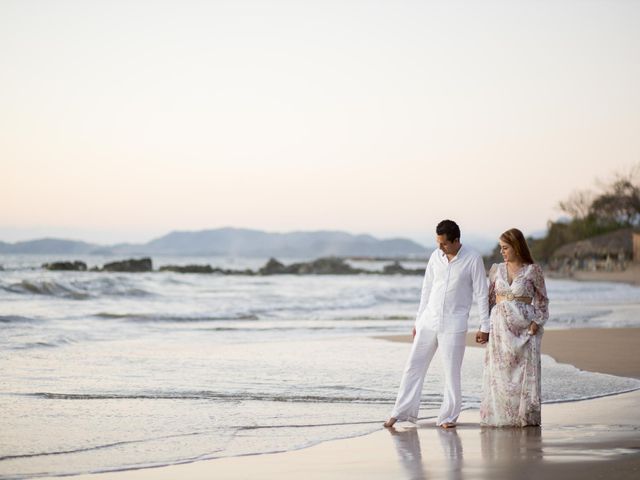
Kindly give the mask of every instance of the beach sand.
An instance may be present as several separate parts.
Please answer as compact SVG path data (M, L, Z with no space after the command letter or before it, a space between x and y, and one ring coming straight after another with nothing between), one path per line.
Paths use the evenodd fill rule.
M551 278L568 279L582 281L616 282L623 283L628 283L634 285L640 285L640 265L633 264L623 271L613 271L609 272L605 271L595 271L577 270L568 275L556 272L550 271L545 272L546 275Z
M583 329L545 330L542 342L542 353L549 355L561 363L569 363L582 370L635 378L640 378L640 328L581 328ZM411 343L411 335L378 336L386 340ZM467 336L467 345L475 348L475 332L470 332Z
M463 411L458 428L446 431L436 427L433 421L421 421L416 425L400 424L394 429L383 429L361 437L331 441L297 451L241 457L224 458L158 468L78 476L78 480L173 479L305 479L532 479L537 478L560 479L640 479L640 391L583 401L542 405L543 426L520 429L502 429L480 428L478 410ZM563 355L563 361L590 370L638 377L639 367L637 342L640 338L640 329L547 330L543 339L543 351L551 355ZM408 336L396 337L391 340L410 341Z

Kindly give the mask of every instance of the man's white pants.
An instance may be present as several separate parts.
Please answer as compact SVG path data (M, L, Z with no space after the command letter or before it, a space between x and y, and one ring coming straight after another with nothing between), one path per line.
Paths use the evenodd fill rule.
M391 415L401 421L409 420L413 422L417 421L420 404L420 399L425 376L431 361L436 351L440 347L445 377L444 396L437 422L437 425L456 422L461 410L461 369L465 348L466 332L454 333L441 333L418 326L409 357L403 375L395 405Z

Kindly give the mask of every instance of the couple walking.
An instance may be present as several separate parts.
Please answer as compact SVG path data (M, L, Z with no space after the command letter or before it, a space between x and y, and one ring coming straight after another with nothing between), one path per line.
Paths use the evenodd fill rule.
M504 263L495 264L490 268L488 285L482 257L460 243L460 228L452 220L444 220L437 225L436 231L438 248L432 254L426 268L419 307L413 332L414 338L409 358L404 371L395 405L385 427L392 427L396 421L417 421L423 383L429 365L437 349L441 351L445 377L444 398L436 424L444 428L454 428L461 410L461 369L464 353L469 313L474 297L479 307L480 326L475 338L477 343L486 344L483 379L483 395L480 412L481 424L488 426L516 426L541 425L540 384L540 343L543 325L548 317L548 301L542 270L533 260L523 234L517 229L508 230L501 235L499 241Z

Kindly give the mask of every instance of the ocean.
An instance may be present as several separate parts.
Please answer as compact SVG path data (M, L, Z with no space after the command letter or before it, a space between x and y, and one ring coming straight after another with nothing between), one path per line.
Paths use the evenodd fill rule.
M96 256L0 255L0 479L100 472L183 463L204 459L294 450L329 440L365 434L380 429L393 404L409 346L372 337L410 332L419 300L422 276L353 275L349 276L233 276L169 273L52 272L41 269L42 262L83 259L92 267L115 259ZM640 288L623 284L547 279L551 316L546 329L589 327L640 327ZM640 388L640 380L584 372L543 355L543 401L547 403L591 398ZM479 408L483 349L467 348L463 368L463 408ZM261 267L268 259L153 257L154 268L168 264L203 264L236 269ZM425 381L421 418L435 417L442 397L442 368L437 354ZM381 262L358 262L353 265L373 270L380 268ZM475 306L469 323L472 330L478 325ZM418 269L419 262L403 266Z

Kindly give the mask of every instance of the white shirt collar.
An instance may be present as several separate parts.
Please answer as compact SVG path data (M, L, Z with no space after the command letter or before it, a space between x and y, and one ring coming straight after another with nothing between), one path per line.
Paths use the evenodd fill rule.
M463 256L466 251L466 250L462 244L456 255L449 261L446 256L446 255L443 251L439 249L440 257L441 259L450 263ZM463 251L464 248L464 253Z

